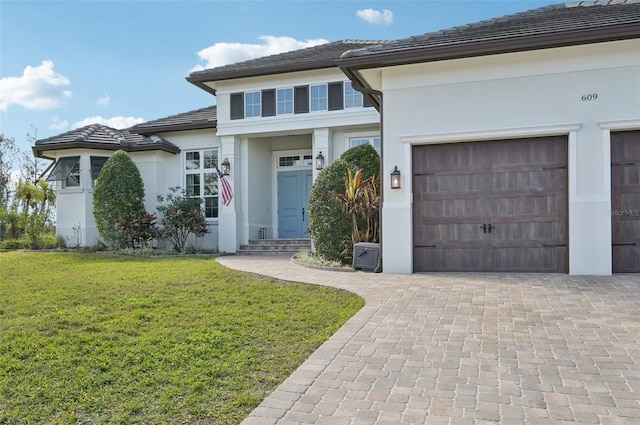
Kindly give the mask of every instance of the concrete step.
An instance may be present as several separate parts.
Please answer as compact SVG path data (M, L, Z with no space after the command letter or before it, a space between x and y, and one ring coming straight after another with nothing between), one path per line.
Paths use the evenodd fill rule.
M239 250L235 251L237 255L280 255L284 256L288 255L292 256L297 253L303 251L307 251L311 249L311 243L310 239L257 239L255 240L250 240L248 245L241 245Z

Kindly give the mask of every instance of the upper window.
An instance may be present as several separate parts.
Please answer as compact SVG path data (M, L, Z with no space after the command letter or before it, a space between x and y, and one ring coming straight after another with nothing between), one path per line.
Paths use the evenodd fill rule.
M349 147L351 148L360 145L365 144L369 144L374 147L377 152L380 153L380 137L376 136L377 137L355 137L349 139Z
M245 93L245 117L257 117L261 115L261 104L260 100L261 100L260 92L256 91L257 92L249 92Z
M277 90L277 115L288 114L293 114L293 88L287 88L285 89L281 89Z
M74 156L72 157L64 157L59 159L46 180L51 181L62 181L62 188L73 187L80 187L80 156Z
M355 90L352 86L351 82L345 82L344 86L344 90L345 102L344 101L345 108L349 108L362 107L363 105L363 98L362 93Z
M190 197L202 199L205 217L210 218L214 218L218 217L218 176L217 172L218 162L218 150L209 150L191 151L185 152L185 187L186 195Z
M327 93L327 84L322 84L320 85L312 85L310 88L310 111L326 111L328 98Z

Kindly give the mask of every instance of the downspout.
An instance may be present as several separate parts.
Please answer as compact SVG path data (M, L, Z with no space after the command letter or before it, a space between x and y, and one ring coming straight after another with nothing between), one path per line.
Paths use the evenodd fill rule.
M380 118L380 167L380 201L379 234L379 238L381 262L375 267L374 272L378 273L382 271L382 241L383 237L382 224L382 216L384 213L383 204L384 206L384 183L383 176L384 172L383 165L384 142L383 121L383 92L368 87L363 83L364 79L358 71L348 68L341 68L343 72L348 76L352 83L352 87L356 90L366 95L372 102L375 108L378 110Z

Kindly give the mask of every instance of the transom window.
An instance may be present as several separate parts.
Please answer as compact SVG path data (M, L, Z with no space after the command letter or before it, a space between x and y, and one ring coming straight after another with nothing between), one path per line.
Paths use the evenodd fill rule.
M217 172L218 162L218 150L207 150L191 151L185 152L185 189L187 197L199 198L203 200L203 207L206 218L214 218L218 217L219 208L218 205L218 176Z
M374 137L354 137L349 139L349 146L350 148L361 145L365 144L369 144L374 147L375 150L380 154L380 139L379 135Z
M322 84L320 85L314 85L310 86L310 111L323 111L327 110L328 101L327 90L327 84Z
M313 163L313 159L312 155L291 155L289 156L280 156L278 159L278 164L279 168L294 167L307 166L311 166Z
M257 117L261 115L261 99L260 92L256 91L257 92L249 92L245 93L245 117Z
M286 114L293 114L293 104L294 106L293 97L293 88L288 88L282 89L277 90L277 115Z

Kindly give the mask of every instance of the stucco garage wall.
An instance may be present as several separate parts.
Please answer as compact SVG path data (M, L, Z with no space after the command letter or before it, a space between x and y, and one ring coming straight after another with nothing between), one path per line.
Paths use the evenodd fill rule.
M384 176L397 164L403 174L403 186L401 190L386 190L383 217L383 251L385 272L411 273L412 269L412 237L411 220L411 144L489 140L555 134L569 135L569 247L570 274L611 274L611 211L609 127L636 129L640 124L640 41L622 41L589 46L571 47L423 64L384 69L382 81L384 96ZM385 187L389 189L389 179L385 178Z

